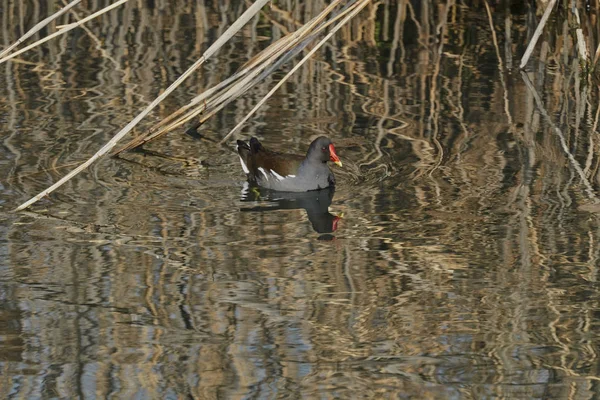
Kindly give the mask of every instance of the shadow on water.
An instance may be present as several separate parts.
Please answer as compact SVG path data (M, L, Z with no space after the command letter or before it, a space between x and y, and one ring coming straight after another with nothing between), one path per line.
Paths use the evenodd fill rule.
M329 234L336 231L341 217L330 213L329 208L332 202L335 192L334 187L313 191L296 193L294 192L279 192L253 186L246 184L243 189L241 201L246 202L261 202L261 204L255 206L242 208L241 211L246 212L269 212L279 210L285 210L304 209L311 224L313 229L320 234L324 234L319 237L320 240L333 240L335 237Z

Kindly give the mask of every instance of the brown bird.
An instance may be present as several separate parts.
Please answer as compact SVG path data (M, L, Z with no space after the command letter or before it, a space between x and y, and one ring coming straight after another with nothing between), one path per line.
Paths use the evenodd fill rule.
M247 176L249 182L265 188L279 191L302 192L326 188L335 185L335 178L327 164L329 160L342 167L342 163L336 153L334 145L328 137L320 136L312 142L305 156L280 153L265 149L255 137L250 138L249 144L238 139L237 144L237 149L243 169Z

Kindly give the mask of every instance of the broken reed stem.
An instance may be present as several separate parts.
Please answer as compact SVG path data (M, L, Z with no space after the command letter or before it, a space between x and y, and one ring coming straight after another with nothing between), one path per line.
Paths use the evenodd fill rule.
M519 67L521 70L526 65L541 34L554 6L555 6L557 0L550 0L539 23L529 44L524 54Z
M344 25L364 8L372 0L364 0L352 6L355 7L343 20L333 27L331 31L312 49L310 50L308 54L283 77L259 102L228 134L220 141L220 145L223 143L232 135L264 104L291 76L299 68Z
M2 51L0 53L0 58L2 58L8 54L16 47L32 36L55 19L62 15L70 9L81 2L81 0L74 0L55 13L41 21L37 24L21 37L14 43Z
M3 58L0 59L0 64L5 62L33 48L50 40L82 25L90 20L95 18L123 4L130 0L120 0L104 8L77 22L66 25L64 27L50 35L47 36L24 48Z
M145 109L120 131L106 144L102 148L86 161L57 182L34 197L19 206L15 211L23 210L38 201L58 188L112 149L116 145L120 139L132 130L139 122L198 68L210 57L215 53L236 33L270 0L256 0L256 2L243 13L206 51L196 62Z

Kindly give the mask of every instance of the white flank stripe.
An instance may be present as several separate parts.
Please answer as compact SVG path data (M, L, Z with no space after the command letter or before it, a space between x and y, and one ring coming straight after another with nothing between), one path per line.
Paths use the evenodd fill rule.
M263 167L259 167L258 169L263 175L266 179L275 178L279 181L281 181L287 178L295 178L295 175L292 175L282 176L276 172L272 170L270 170L266 171Z
M276 172L272 170L270 172L280 181L284 179L284 177L280 175Z

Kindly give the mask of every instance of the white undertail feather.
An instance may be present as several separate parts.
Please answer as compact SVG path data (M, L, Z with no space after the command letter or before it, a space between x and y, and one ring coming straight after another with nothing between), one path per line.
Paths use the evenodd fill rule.
M250 172L240 154L239 156L241 165L244 172L244 173L249 174L249 172ZM239 155L239 146L240 145L236 146L236 149L238 152Z
M244 172L244 173L249 174L250 171L249 170L243 160L241 156L239 156L241 165Z

